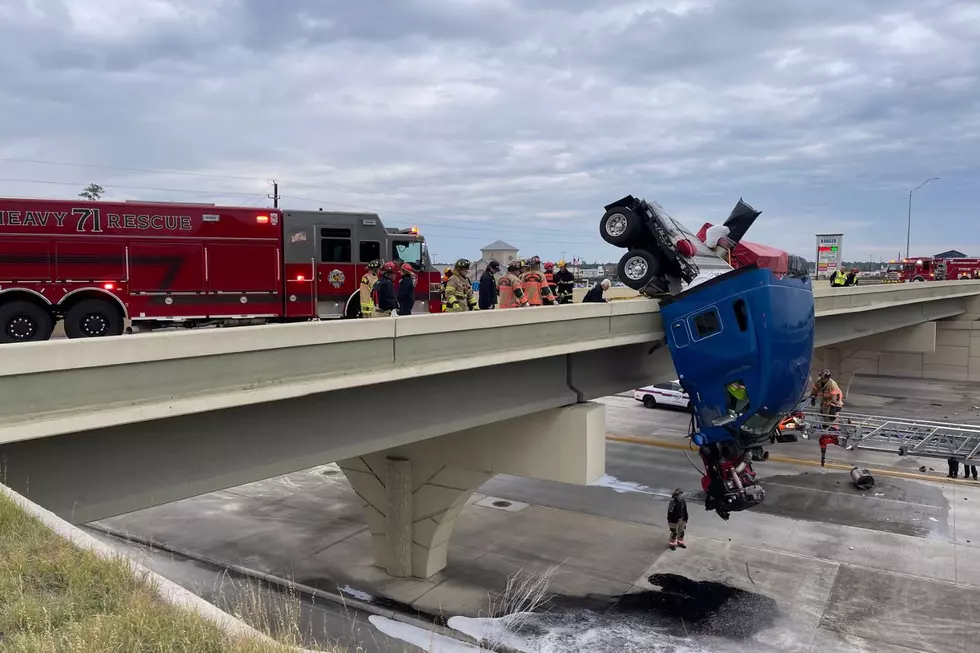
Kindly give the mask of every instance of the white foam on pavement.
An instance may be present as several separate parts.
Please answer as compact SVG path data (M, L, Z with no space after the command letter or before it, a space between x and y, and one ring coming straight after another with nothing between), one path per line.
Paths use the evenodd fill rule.
M605 475L589 485L611 489L618 493L637 493L660 496L669 496L669 494L649 487L636 482L624 481L610 475Z
M381 632L389 637L403 641L419 648L428 653L481 653L487 650L466 643L462 641L409 624L396 621L382 616L374 615L369 617L369 622Z

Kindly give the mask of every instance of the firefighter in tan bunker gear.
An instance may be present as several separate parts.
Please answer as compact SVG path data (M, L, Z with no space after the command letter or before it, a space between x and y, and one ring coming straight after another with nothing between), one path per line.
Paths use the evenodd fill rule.
M467 310L478 310L477 301L468 278L468 273L471 265L468 259L458 259L455 264L453 275L448 281L446 287L446 310L450 312L459 312Z
M374 305L372 297L372 291L379 278L379 271L382 263L378 260L373 260L367 264L368 269L367 273L361 278L359 291L360 307L361 316L365 318L370 318L374 317Z
M446 288L449 280L452 276L453 272L452 268L448 267L444 270L441 282L441 311L446 313Z
M524 307L528 305L528 301L519 275L521 268L521 262L516 260L508 263L506 274L498 281L498 308L503 309Z
M555 303L555 297L550 287L546 282L544 274L541 271L541 261L539 257L533 256L527 262L527 270L521 277L522 284L527 295L529 305L534 306L540 306L544 304L551 305Z

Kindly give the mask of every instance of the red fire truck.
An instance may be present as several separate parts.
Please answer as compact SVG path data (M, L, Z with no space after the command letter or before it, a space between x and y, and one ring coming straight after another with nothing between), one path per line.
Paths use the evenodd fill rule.
M403 260L417 269L416 312L440 312L441 276L431 265L425 241L416 228L402 229L386 228L377 214L244 208L198 204L0 199L0 343L47 340L60 319L69 338L94 337L122 334L127 319L139 330L172 326L235 325L359 316L359 283L370 260Z
M929 257L907 258L900 261L890 261L886 269L886 282L921 282L937 280L955 280L965 278L975 278L980 271L980 259L974 258L962 258L940 259Z

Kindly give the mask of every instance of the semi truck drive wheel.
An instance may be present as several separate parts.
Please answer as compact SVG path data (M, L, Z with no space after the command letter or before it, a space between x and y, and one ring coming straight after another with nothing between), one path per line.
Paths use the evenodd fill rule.
M643 227L641 217L632 210L625 207L615 207L606 211L600 222L600 234L607 243L619 247L626 247L637 238Z
M0 343L7 343L41 341L48 340L53 332L54 324L53 318L49 311L29 301L11 301L0 306Z
M619 279L628 287L638 291L644 289L660 272L660 266L653 254L645 250L631 250L624 255L619 262L617 270Z
M64 318L64 325L67 338L83 338L121 335L123 331L123 318L117 307L106 301L95 299L87 299L77 303L69 309Z

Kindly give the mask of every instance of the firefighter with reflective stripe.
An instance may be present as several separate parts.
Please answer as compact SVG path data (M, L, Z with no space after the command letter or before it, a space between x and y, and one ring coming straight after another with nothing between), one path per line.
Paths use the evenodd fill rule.
M551 291L553 297L558 298L557 285L557 281L555 278L555 264L552 262L546 262L544 265L544 278Z
M361 278L359 291L360 299L360 312L362 317L367 318L373 317L374 309L375 305L372 298L373 289L379 278L378 273L381 267L381 263L378 259L368 262L368 272Z
M472 286L468 279L468 274L471 264L468 259L458 259L454 267L453 273L446 285L446 309L450 312L459 312L467 310L479 310Z
M553 275L556 282L556 293L558 298L559 304L568 304L572 303L574 284L574 274L567 269L566 261L560 260L558 263L559 270Z
M529 304L519 275L521 268L520 261L515 261L508 262L506 274L498 281L498 308L501 309L525 307Z
M444 313L446 310L446 289L448 282L451 277L453 272L452 268L449 267L445 268L441 282L442 287L441 294L441 309Z
M392 278L398 270L397 265L393 262L387 262L381 268L381 274L373 289L372 296L374 307L374 317L390 317L398 307L395 290Z
M844 287L846 280L846 276L843 272L839 270L835 270L830 279L830 285L833 287Z
M825 424L820 426L825 426L829 419L829 425L819 439L819 443L821 451L821 466L825 466L826 450L828 445L839 443L836 433L839 429L837 422L837 415L843 407L843 395L837 383L831 378L832 374L829 369L824 369L820 373L812 388L811 395L811 406L815 405L818 397L820 401L820 410Z
M555 303L555 298L550 288L547 284L544 276L540 269L541 262L539 257L533 256L527 262L527 271L521 276L521 280L528 298L529 305L534 306L540 306L546 303L550 305Z

